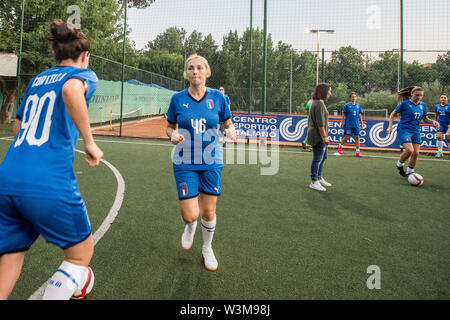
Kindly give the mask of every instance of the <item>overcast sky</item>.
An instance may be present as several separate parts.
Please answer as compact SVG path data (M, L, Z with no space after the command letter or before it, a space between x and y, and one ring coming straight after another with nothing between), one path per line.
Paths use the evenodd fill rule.
M316 50L317 40L316 35L304 32L305 29L335 29L335 34L325 34L320 36L320 48L324 47L327 51L350 45L360 50L383 50L398 49L400 45L400 0L268 0L268 30L275 42L282 41L291 45L298 50ZM204 35L211 34L218 45L222 44L223 37L231 30L237 30L240 36L250 24L250 0L156 0L149 9L129 9L128 22L132 30L131 36L138 48L142 48L150 41L170 27L184 28L189 34L194 30L200 31ZM404 47L408 50L450 50L449 22L450 0L404 0ZM253 27L263 30L264 0L253 0ZM422 62L434 62L438 53L406 53L404 58L410 61L416 59Z

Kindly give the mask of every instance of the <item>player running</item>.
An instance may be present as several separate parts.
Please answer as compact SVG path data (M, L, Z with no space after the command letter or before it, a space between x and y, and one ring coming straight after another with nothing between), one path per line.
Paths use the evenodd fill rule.
M189 88L177 93L172 96L167 116L168 123L166 133L176 147L173 154L173 167L180 205L182 219L186 224L181 240L182 247L188 251L192 246L198 218L200 213L201 218L203 242L202 251L205 267L212 272L218 268L218 263L211 246L216 225L216 202L221 193L221 174L223 165L222 152L219 143L218 127L220 122L224 122L224 131L229 139L235 139L235 129L231 119L231 113L223 95L220 91L206 87L206 79L210 77L211 73L207 60L203 56L193 55L186 60L184 76L190 83Z
M415 167L418 159L421 144L420 125L421 120L423 119L425 123L433 124L439 129L439 124L437 121L429 119L427 115L427 110L425 104L421 101L425 92L421 87L413 86L412 86L401 89L397 94L397 100L402 102L394 109L389 118L389 125L387 131L388 136L392 133L392 126L393 120L396 114L400 113L401 117L397 129L397 135L400 142L404 149L396 165L400 175L404 177L414 172ZM407 172L405 173L403 166L409 158Z
M445 93L440 96L440 104L436 105L435 108L436 115L436 119L439 124L439 128L437 134L437 143L438 151L435 157L437 158L442 157L444 144L443 137L450 128L450 104L448 104L448 97ZM446 138L448 143L450 144L450 138L447 134Z
M64 260L49 282L45 290L43 299L69 300L76 290L84 286L90 274L88 266L93 254L94 243L85 204L78 189L76 178L73 169L74 151L79 133L84 141L86 160L90 166L97 166L104 155L94 142L90 127L87 108L98 83L97 77L93 71L87 68L89 63L90 49L89 41L81 31L69 28L66 23L56 19L50 26L50 38L58 65L47 70L32 79L27 88L13 128L15 138L0 166L0 299L6 299L12 290L20 274L24 259L25 253L40 234L49 242L58 246L64 250Z
M342 115L341 128L344 128L344 136L338 146L338 153L343 154L342 148L351 135L354 137L356 146L356 157L363 157L360 153L360 127L363 123L362 115L363 111L359 103L357 103L357 95L355 92L351 92L349 96L350 102L345 104L342 111Z

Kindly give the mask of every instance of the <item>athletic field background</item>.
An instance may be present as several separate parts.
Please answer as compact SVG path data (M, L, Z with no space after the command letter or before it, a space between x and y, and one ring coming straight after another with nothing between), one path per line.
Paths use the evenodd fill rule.
M439 159L424 155L420 156L416 171L424 176L424 186L412 187L397 172L394 165L399 153L364 152L362 160L354 157L353 151L345 150L342 157L333 156L332 148L324 170L324 178L334 185L323 194L309 189L309 170L312 154L299 148L279 147L279 173L271 176L260 175L260 168L268 165L248 164L232 164L224 166L222 178L222 194L217 203L217 224L213 247L220 266L216 272L209 272L203 266L201 252L202 236L198 226L192 250L186 251L181 248L180 240L184 226L181 219L170 158L172 146L168 141L160 140L101 137L94 138L104 153L107 161L119 171L125 183L124 198L117 217L97 244L91 264L95 274L95 285L88 299L186 300L247 299L292 300L315 299L450 299L449 249L450 244L448 203L450 168L449 156ZM115 200L118 183L111 169L103 163L97 168L91 168L84 162L83 155L77 152L74 167L82 195L86 202L93 231L97 229L108 214ZM10 299L27 299L50 278L63 259L62 251L40 238L26 255L22 273ZM368 289L367 281L371 275L367 270L369 266L379 266L381 289ZM0 126L0 156L2 160L11 142L4 137L11 137L10 126ZM77 149L82 150L84 145L79 141Z

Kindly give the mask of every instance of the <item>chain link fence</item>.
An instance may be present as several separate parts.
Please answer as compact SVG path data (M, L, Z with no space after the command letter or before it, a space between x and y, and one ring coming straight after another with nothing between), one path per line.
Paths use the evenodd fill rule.
M4 0L0 5L0 62L5 61L6 54L16 54L18 62L16 74L6 73L5 64L0 63L0 100L2 104L0 122L11 121L20 102L27 84L34 76L55 64L50 45L46 38L46 30L53 19L63 19L80 28L90 39L92 52L90 66L100 79L99 87L92 100L89 112L97 133L104 134L164 137L164 116L172 94L187 87L183 75L184 63L189 55L195 53L205 56L211 65L212 75L207 82L207 87L218 88L223 85L231 101L231 111L259 113L302 113L318 81L330 83L333 88L333 95L327 103L330 112L339 114L351 91L357 92L362 109L373 110L376 115L392 111L396 104L395 93L402 86L419 85L425 88L424 101L431 112L439 100L439 94L448 93L450 85L450 44L448 15L450 1L429 0L425 3L414 0L343 1L317 0L292 1L282 0L217 1L195 0L176 1L148 0L106 0L96 1L64 0L51 2L20 0ZM136 129L140 123L149 130L137 132L123 129L129 124Z

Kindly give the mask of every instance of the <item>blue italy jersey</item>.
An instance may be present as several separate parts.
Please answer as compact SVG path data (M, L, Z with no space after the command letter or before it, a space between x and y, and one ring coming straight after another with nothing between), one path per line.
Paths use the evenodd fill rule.
M227 105L228 107L231 103L230 98L229 99L228 95L224 95Z
M21 126L19 132L0 165L0 194L37 197L55 199L66 199L79 191L73 169L74 151L79 133L67 112L62 95L62 87L68 79L77 78L84 82L86 90L85 97L88 105L99 81L93 71L89 69L82 69L70 66L62 67L58 66L50 69L33 78L29 84L17 113L17 118L21 120Z
M360 127L359 118L359 114L363 112L361 107L359 103L356 103L354 106L351 102L347 102L344 106L342 110L343 113L346 113L344 128L358 128Z
M195 100L189 93L187 89L177 93L172 96L167 115L168 122L178 125L178 133L184 136L185 140L176 147L173 156L173 160L174 168L193 170L207 170L223 166L222 151L219 144L219 134L218 127L219 123L227 120L231 117L231 113L223 95L220 91L206 87L206 92L203 98L199 101Z
M405 129L411 132L420 132L420 123L423 117L427 115L426 105L422 102L416 105L408 99L399 104L395 109L396 112L401 114L401 118L397 128L401 129Z
M450 122L450 104L443 106L439 104L435 106L435 111L438 116L437 121L442 122Z

